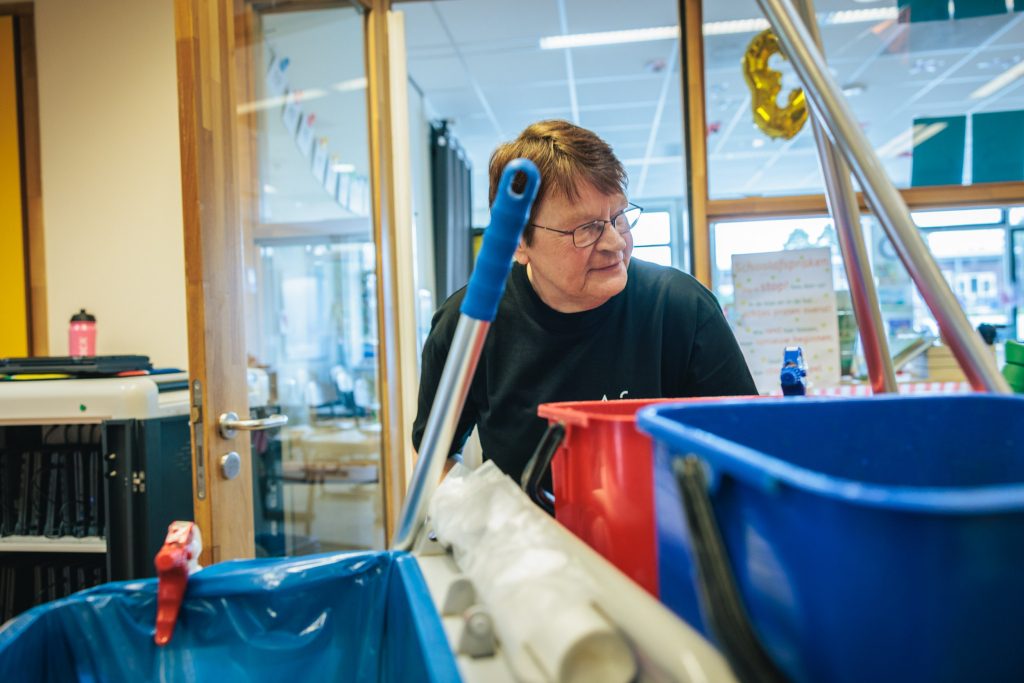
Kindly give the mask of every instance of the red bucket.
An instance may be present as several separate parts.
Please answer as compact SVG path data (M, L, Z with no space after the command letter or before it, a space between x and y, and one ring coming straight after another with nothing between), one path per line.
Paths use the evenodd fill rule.
M553 424L564 424L565 434L551 461L556 519L654 596L658 596L658 582L653 491L653 470L650 438L635 429L636 411L653 403L686 401L688 399L638 399L627 400L567 402L543 404L538 407L538 415Z

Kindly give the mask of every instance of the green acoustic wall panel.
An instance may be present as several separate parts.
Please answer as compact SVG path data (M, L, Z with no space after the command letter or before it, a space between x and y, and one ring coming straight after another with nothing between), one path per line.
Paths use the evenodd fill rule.
M899 0L898 5L900 12L900 21L914 23L927 21L946 20L950 18L949 13L948 0Z
M958 19L1007 13L1007 9L1005 0L954 0L954 18Z
M930 133L913 149L911 186L950 185L958 185L962 183L964 159L964 147L966 131L966 116L952 116L914 119L914 126L923 126L918 133Z
M994 182L1024 181L1024 110L974 114L972 118L972 183Z

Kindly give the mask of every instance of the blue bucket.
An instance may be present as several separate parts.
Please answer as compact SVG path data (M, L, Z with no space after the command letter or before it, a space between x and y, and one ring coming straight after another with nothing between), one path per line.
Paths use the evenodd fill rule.
M638 428L654 437L655 493L661 599L676 613L710 637L698 604L690 544L672 461L693 453L707 465L710 498L737 584L755 632L775 663L794 681L1024 681L1024 398L984 395L946 397L882 397L854 399L756 401L734 400L703 404L662 404L641 410Z
M134 682L141 681L264 681L268 683L339 680L367 683L444 683L461 680L443 627L415 559L406 553L358 552L284 559L236 561L216 564L191 577L171 642L160 648L153 643L157 588L156 579L106 584L33 609L0 627L0 681L43 683L74 681Z

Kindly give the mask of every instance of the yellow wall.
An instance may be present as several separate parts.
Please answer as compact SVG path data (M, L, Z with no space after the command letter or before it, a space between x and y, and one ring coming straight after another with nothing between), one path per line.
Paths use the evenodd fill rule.
M18 113L13 22L11 16L0 17L0 357L28 356L28 336L25 268L18 123Z

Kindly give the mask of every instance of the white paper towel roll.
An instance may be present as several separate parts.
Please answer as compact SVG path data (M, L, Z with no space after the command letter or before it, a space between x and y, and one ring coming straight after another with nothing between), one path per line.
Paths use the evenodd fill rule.
M531 683L625 683L635 677L637 668L633 652L616 628L594 607L597 587L585 570L561 544L561 536L554 531L544 513L534 506L512 481L489 462L470 474L464 469L454 469L435 493L430 506L431 520L439 541L453 548L457 563L473 582L485 606L492 612L499 640L518 679Z

